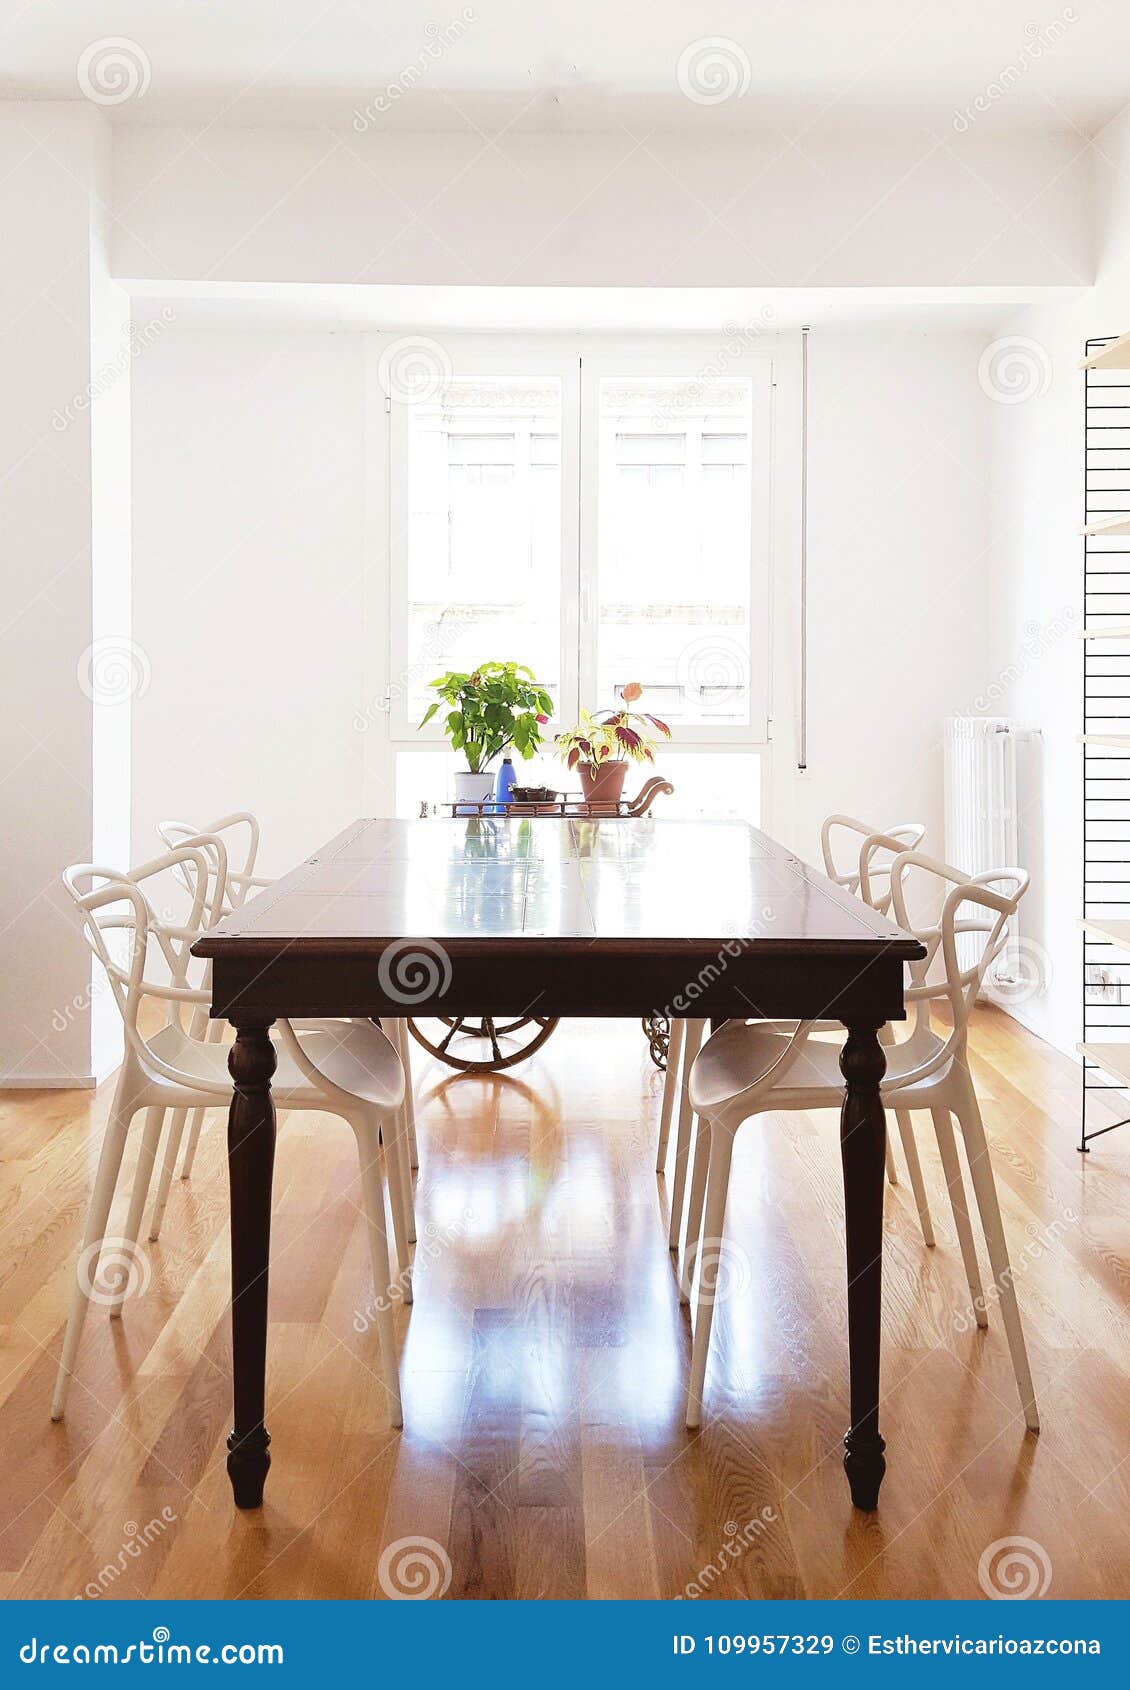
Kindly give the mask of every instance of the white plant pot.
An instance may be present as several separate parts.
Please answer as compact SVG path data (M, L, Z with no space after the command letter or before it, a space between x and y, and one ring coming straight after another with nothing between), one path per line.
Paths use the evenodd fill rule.
M495 779L493 773L486 771L476 773L466 770L459 770L454 776L454 797L457 805L475 805L493 800ZM477 813L469 808L465 810L456 809L456 814L472 814Z

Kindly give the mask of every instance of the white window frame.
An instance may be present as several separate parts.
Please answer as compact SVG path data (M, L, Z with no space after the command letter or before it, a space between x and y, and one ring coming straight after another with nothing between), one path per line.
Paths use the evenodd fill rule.
M772 650L772 355L768 347L752 347L741 356L724 356L717 338L457 335L428 330L450 357L455 376L556 376L561 382L561 679L557 718L573 720L579 703L595 709L608 702L596 698L599 509L597 442L600 380L621 375L745 377L752 382L750 569L750 721L745 724L679 724L665 756L696 748L765 750L769 745ZM386 591L369 620L374 632L383 635L387 733L380 748L370 740L366 754L371 789L389 787L398 750L445 750L447 742L436 722L421 731L408 715L396 675L408 649L410 586L407 481L400 468L407 460L411 405L388 399L378 385L381 348L400 337L392 333L367 336L367 385L370 445L384 460L371 476L369 567L386 565ZM379 499L385 506L386 524L374 522Z
M498 352L486 352L478 341L472 347L452 336L440 341L451 358L454 377L557 377L561 384L560 667L559 714L578 693L579 511L579 359L556 350L547 356L504 342ZM389 714L390 734L398 750L408 741L416 749L427 743L448 744L438 723L420 731L407 714L403 689L396 687L396 664L409 649L410 547L408 542L409 486L399 466L407 464L412 406L392 399L387 403L389 451L389 542L388 656L391 691Z
M643 376L703 379L720 373L752 381L751 489L749 583L751 646L749 654L749 722L744 724L676 724L673 743L685 747L756 747L768 744L769 709L772 506L771 493L772 363L768 355L753 353L725 361L724 373L718 370L719 350L716 342L695 348L675 337L646 342L631 342L582 354L581 417L582 442L599 442L599 385L605 378ZM579 678L583 700L595 697L597 677L599 581L599 451L595 448L581 453L580 611ZM752 648L757 629L765 630L760 653Z

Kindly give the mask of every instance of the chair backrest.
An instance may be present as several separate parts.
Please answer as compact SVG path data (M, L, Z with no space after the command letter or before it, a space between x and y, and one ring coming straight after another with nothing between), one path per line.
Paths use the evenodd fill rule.
M986 972L1008 941L1009 925L1031 880L1027 870L1011 866L973 876L918 851L907 851L896 857L890 869L892 916L902 929L913 932L926 948L926 958L908 965L911 983L905 994L907 1003L915 1005L915 1035L930 1028L930 1004L945 998L950 1004L954 1026L943 1047L947 1057L964 1051L968 1021ZM934 877L946 894L936 924L914 928L908 905L908 881L913 873ZM963 934L979 934L981 941L974 963L963 968L958 953L957 937ZM940 955L944 977L932 983L928 980L931 966ZM968 905L973 913L963 914Z
M106 975L124 1023L127 1041L140 1057L145 1047L137 1026L139 1007L145 996L159 999L168 1004L170 1017L177 1015L182 1002L200 1003L202 992L188 985L191 945L206 924L205 913L211 875L205 851L182 845L141 866L125 871L89 864L70 865L62 874L63 883L83 916L83 934ZM170 871L191 893L185 925L176 927L160 920L144 884ZM159 979L150 971L159 957L169 979ZM114 955L113 939L123 938L122 955Z
M896 854L917 848L926 834L925 824L915 822L897 823L883 830L844 814L833 814L824 819L821 830L821 848L826 876L850 892L864 896L861 886L861 867L865 852L871 875L871 889L865 900L883 914L890 905L890 867ZM852 835L853 867L841 870L836 858L837 830Z
M162 842L169 848L206 842L206 847L214 857L216 842L220 845L223 854L224 886L221 902L221 915L237 908L246 900L255 868L260 840L260 828L256 817L251 812L234 812L202 827L185 821L167 820L158 823L157 830ZM245 829L247 837L240 856L240 837Z

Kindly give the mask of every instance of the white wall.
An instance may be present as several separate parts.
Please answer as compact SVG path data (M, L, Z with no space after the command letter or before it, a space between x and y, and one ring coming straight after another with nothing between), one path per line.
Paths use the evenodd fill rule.
M980 339L966 334L880 329L863 332L813 331L810 337L809 593L808 774L792 777L794 844L809 857L815 852L822 817L836 810L883 824L915 819L927 824L929 848L942 851L942 728L945 715L973 707L984 669L988 492L984 445L985 401L976 376ZM784 740L793 723L787 690L779 705ZM795 583L795 560L785 562L785 591Z
M361 336L294 333L230 334L179 327L174 321L138 355L133 368L134 638L145 654L151 679L145 695L135 700L133 730L133 855L153 853L156 821L173 816L203 823L233 810L252 809L263 823L265 872L280 872L362 811L362 741L351 723L362 706L366 650L363 605L364 464L365 440Z
M1082 864L1081 809L1081 642L1072 635L1057 637L1048 631L1071 609L1081 626L1083 485L1083 378L1077 369L1087 338L1130 331L1130 119L1123 117L1101 134L1092 151L1099 253L1097 285L1076 302L1018 314L1000 329L1001 340L1020 340L1019 354L1037 374L1023 402L992 404L993 488L991 569L991 673L999 677L1003 695L997 709L1041 730L1041 739L1024 758L1024 816L1021 857L1034 870L1034 882L1023 912L1025 929L1046 974L1046 986L1013 1010L1043 1036L1072 1053L1080 1035L1082 959L1080 930Z
M353 333L212 331L173 321L134 363L134 637L147 656L152 682L134 707L133 855L149 851L157 818L183 812L195 819L249 806L262 816L269 869L285 868L364 808L362 736L355 730L382 654L366 650L367 599L385 592L384 578L366 580L365 490L364 338ZM773 827L810 856L816 849L820 819L833 808L885 819L922 818L941 845L941 718L969 705L983 679L986 511L976 337L877 329L813 333L811 347L809 774L793 774L799 458L799 335L777 337L774 458L776 650ZM235 635L251 642L251 680L232 660ZM369 529L382 527L385 513L373 510Z
M0 1078L5 1085L84 1083L90 1077L89 957L58 874L67 863L90 859L92 838L91 376L91 297L105 281L92 246L92 202L107 193L108 154L101 144L101 117L83 104L0 103L0 223L5 233L0 272L0 523L3 581L0 627L0 791L3 868L0 874Z
M807 125L795 142L770 125L759 132L633 131L617 124L611 104L605 132L532 133L515 126L486 141L476 133L356 132L349 110L333 128L247 129L211 124L195 135L179 129L121 125L115 129L116 271L122 276L237 281L663 286L1084 285L1093 273L1086 151L1071 128L1003 135L982 128L875 132L835 127L835 112Z

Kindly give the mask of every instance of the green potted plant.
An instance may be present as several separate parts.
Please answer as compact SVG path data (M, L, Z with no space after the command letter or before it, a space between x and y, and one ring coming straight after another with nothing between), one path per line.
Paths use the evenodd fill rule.
M533 757L542 743L541 729L546 725L553 707L551 698L528 667L511 662L490 661L480 664L472 673L449 672L428 684L439 695L428 707L419 725L422 729L446 704L450 707L443 718L444 731L455 751L464 753L468 767L455 774L455 802L479 804L493 799L494 777L488 765L512 746L524 760Z
M671 739L671 729L656 716L623 708L594 716L583 709L577 723L556 736L555 745L568 770L578 770L586 802L615 806L621 799L629 761L654 763L654 742L651 731L665 739ZM625 706L635 703L642 696L643 687L637 682L630 682L622 689L621 698Z

